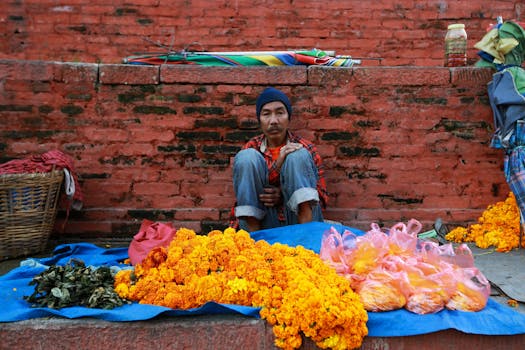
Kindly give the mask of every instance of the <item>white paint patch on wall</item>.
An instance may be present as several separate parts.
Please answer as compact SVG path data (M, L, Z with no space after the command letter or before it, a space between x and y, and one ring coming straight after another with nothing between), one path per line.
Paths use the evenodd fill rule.
M53 7L51 10L54 12L73 12L74 8L71 6L56 6L58 7Z

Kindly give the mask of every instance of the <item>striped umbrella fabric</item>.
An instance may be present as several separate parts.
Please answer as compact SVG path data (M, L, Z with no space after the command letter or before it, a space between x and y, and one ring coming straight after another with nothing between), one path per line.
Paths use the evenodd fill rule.
M335 53L322 51L317 49L303 51L257 51L235 52L188 52L184 51L165 54L149 54L130 56L124 59L124 63L128 64L147 65L174 64L179 64L209 66L273 66L316 65L340 67L351 67L355 64L361 64L360 60L353 59L349 56L336 56Z

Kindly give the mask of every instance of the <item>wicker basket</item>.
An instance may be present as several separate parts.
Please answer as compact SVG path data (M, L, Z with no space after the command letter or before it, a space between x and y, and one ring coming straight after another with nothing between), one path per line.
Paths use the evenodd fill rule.
M0 174L0 259L14 258L42 252L46 247L55 222L58 200L64 175L62 170L55 170L48 173Z

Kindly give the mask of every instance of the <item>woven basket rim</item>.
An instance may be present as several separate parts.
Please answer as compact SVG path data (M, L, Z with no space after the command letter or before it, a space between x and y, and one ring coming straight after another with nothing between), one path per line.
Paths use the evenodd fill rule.
M26 179L29 180L33 180L41 178L58 178L56 179L63 178L64 175L62 170L52 170L54 171L46 172L22 173L18 173L0 174L0 183L8 181L12 182L13 181L18 181Z
M46 172L33 172L13 173L3 173L5 174L0 173L0 177L16 176L47 176L60 173L63 173L63 170L60 170L56 169Z

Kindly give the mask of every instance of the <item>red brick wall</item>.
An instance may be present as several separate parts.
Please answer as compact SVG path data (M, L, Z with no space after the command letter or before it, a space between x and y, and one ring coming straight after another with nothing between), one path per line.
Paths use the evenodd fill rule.
M508 192L502 170L502 153L489 147L492 125L492 113L487 99L486 84L491 78L491 70L474 68L410 67L357 67L352 69L315 67L217 68L178 66L144 66L36 61L0 60L0 162L58 148L73 157L85 199L83 210L71 213L63 234L88 237L129 236L135 233L142 219L168 221L200 231L225 225L234 199L231 183L231 159L247 138L258 132L254 111L255 96L267 85L276 85L289 94L294 105L293 129L317 143L327 166L328 188L331 194L327 218L367 230L372 221L387 225L415 218L428 225L438 216L453 224L475 221L487 205L505 198Z
M9 1L0 1L0 58L103 63L121 63L123 58L138 52L152 52L165 51L169 48L178 51L190 46L190 50L218 51L310 49L334 50L339 54L370 58L383 58L382 66L414 65L419 66L440 66L443 62L443 40L448 23L465 22L469 38L469 58L472 63L477 59L473 45L482 38L488 25L495 22L497 16L521 20L525 9L523 1L387 1L338 0L318 1L314 0L298 1L281 0L273 1L228 1L180 0L170 1L150 0L130 1L72 0L64 2L45 0ZM367 60L362 64L377 65L377 61ZM155 43L162 44L168 48L160 48Z

